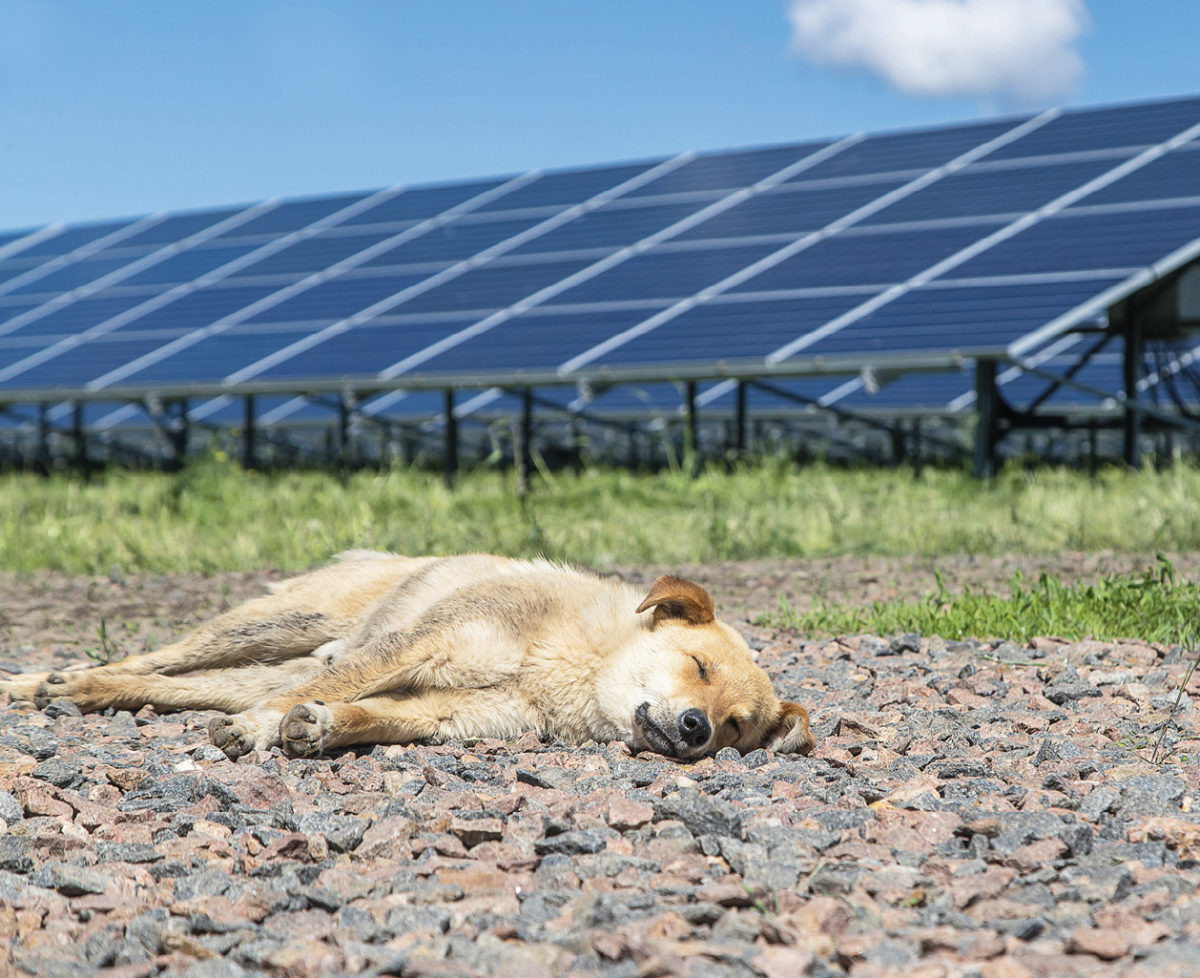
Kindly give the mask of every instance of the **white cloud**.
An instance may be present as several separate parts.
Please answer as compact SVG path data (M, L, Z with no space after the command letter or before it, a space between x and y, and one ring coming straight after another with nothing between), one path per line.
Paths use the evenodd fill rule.
M1040 101L1068 92L1083 73L1083 62L1073 45L1091 23L1083 0L791 0L790 17L793 28L793 48L803 57L821 66L871 72L905 94L921 96L987 96L1020 101Z

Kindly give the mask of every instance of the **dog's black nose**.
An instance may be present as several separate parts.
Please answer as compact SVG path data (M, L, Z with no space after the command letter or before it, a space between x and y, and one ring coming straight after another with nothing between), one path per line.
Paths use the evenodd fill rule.
M690 708L679 715L677 723L681 737L690 747L699 747L708 742L712 732L711 725L702 711L696 708Z

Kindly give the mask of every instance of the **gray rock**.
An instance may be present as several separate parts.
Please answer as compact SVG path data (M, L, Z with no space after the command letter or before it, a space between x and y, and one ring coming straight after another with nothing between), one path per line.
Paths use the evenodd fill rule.
M396 936L404 935L414 931L430 931L443 934L449 930L451 915L449 911L435 906L414 907L410 906L397 906L389 911L384 926L389 933Z
M245 968L226 958L215 957L193 963L183 973L183 978L247 978L248 973Z
M170 922L170 917L165 908L155 908L135 915L126 925L125 936L127 941L136 941L151 955L160 953L162 949L162 938Z
M538 855L595 853L605 849L605 837L597 832L586 830L574 830L560 833L538 840L533 844Z
M108 885L108 876L95 870L67 863L56 863L44 868L43 872L48 868L53 888L67 896L104 893Z
M0 870L6 870L16 873L29 873L33 871L34 865L32 855L34 848L33 839L28 837L6 834L0 836Z
M24 818L24 810L22 806L13 795L6 791L0 791L0 817L10 826Z
M352 816L333 813L314 813L303 814L297 821L297 827L299 831L309 835L318 834L324 836L331 848L339 852L350 852L357 848L362 841L363 835L370 824L368 820Z
M1184 779L1168 775L1149 775L1129 779L1122 784L1122 798L1114 807L1115 813L1122 818L1137 816L1171 815L1179 813L1187 785Z
M233 885L229 874L217 869L203 869L185 876L175 879L174 892L176 900L187 900L197 896L215 896L224 894Z
M1048 761L1065 760L1080 756L1084 753L1081 748L1069 741L1059 738L1048 738L1043 738L1033 762L1037 766Z
M920 653L920 635L917 633L904 633L893 638L889 644L889 650L891 654L896 655L908 653Z
M42 711L44 715L52 719L56 719L63 716L82 717L82 712L76 704L69 699L62 698L51 701Z
M841 896L850 893L862 871L857 865L850 863L840 863L829 865L821 866L808 882L809 891L815 895Z
M654 800L655 821L674 819L684 823L694 836L709 834L718 836L740 838L742 833L743 816L741 809L719 799L708 797L690 791L679 795Z
M1080 804L1079 810L1081 814L1093 821L1098 820L1101 815L1113 810L1121 798L1121 791L1117 788L1109 786L1096 787L1084 797Z
M82 763L77 759L72 759L61 757L51 757L38 764L31 773L33 777L46 781L60 788L66 788L73 787L82 782Z

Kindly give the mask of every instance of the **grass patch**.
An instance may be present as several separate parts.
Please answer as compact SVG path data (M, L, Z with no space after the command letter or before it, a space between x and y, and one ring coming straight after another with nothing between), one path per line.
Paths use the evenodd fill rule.
M792 628L805 635L832 635L865 632L879 635L912 632L952 639L998 637L1025 642L1036 636L1054 636L1074 640L1088 638L1110 641L1131 638L1195 648L1200 620L1200 585L1178 579L1171 563L1160 555L1156 566L1135 575L1109 575L1094 584L1064 584L1046 573L1029 585L1018 575L1013 578L1008 597L969 589L961 594L951 594L938 578L938 590L917 602L876 602L866 609L824 605L803 614L785 605L778 614L764 618L764 623Z
M1094 479L1070 470L1007 471L985 486L961 471L849 470L766 461L728 471L714 467L694 479L680 472L649 474L595 469L538 479L522 501L510 473L486 470L464 473L452 492L434 474L401 469L352 473L342 479L315 472L245 473L233 464L209 457L176 474L110 471L85 481L68 476L0 475L0 568L11 570L57 569L73 573L106 573L114 564L129 572L306 568L348 547L375 547L409 553L494 552L518 555L541 554L600 567L621 563L665 564L828 555L1047 554L1065 550L1138 552L1200 549L1200 468L1181 464L1165 472L1108 470Z

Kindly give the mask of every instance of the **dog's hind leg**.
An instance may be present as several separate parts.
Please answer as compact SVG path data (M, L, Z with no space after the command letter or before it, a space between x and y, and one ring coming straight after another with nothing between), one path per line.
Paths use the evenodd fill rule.
M213 709L232 713L250 709L312 678L325 666L322 660L307 656L279 664L199 671L179 676L115 673L100 669L52 674L37 689L32 699L40 709L54 699L68 698L86 712L112 708L135 710L148 704L160 710Z

